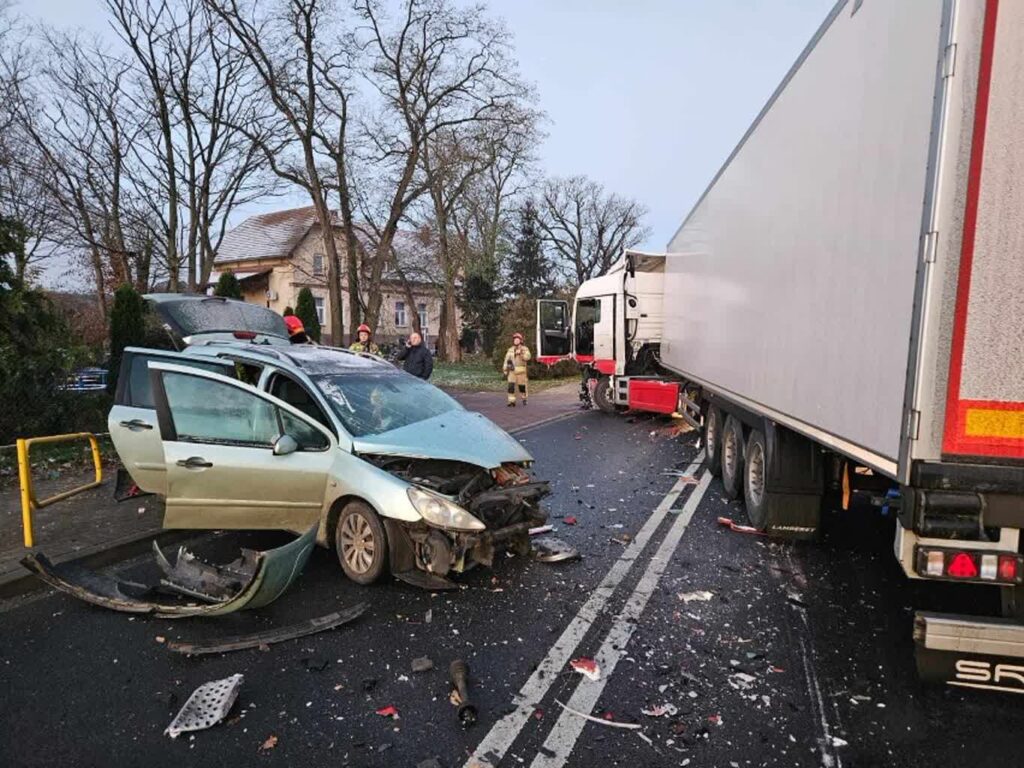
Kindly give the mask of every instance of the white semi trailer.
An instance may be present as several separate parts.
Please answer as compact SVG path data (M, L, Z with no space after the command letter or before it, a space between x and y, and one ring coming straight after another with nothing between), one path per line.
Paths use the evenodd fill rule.
M582 284L571 308L566 302L540 302L537 345L543 361L573 356L585 367L595 402L603 410L629 408L688 414L704 428L707 463L732 497L744 497L751 523L774 535L809 539L817 532L823 500L845 505L859 491L890 499L900 510L894 551L909 578L964 582L1001 588L1004 618L918 613L914 625L920 671L958 685L1024 692L1024 570L1020 533L1024 523L1024 3L1017 0L840 0L661 254L628 251L609 273Z

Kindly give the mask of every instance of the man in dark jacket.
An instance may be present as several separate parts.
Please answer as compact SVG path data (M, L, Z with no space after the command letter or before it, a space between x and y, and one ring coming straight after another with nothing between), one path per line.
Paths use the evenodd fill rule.
M421 379L428 380L432 374L433 364L433 358L430 352L423 343L421 335L414 332L410 336L406 345L398 354L397 359L402 362L405 371Z

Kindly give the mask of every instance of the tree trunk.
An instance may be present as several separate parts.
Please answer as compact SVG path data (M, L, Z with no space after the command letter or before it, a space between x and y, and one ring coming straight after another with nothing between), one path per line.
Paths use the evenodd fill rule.
M445 288L442 306L441 321L442 326L439 330L438 351L441 358L448 362L460 362L462 358L462 352L460 343L460 337L457 320L457 300L453 281L447 279Z

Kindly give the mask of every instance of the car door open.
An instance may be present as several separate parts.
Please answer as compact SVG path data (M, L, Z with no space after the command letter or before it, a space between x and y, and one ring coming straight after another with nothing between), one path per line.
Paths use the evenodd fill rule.
M217 374L166 363L152 363L150 372L167 476L165 528L247 529L283 529L302 532L319 519L330 469L336 457L336 439L295 408L251 386Z
M167 489L165 462L149 374L149 363L155 361L172 362L179 365L209 371L218 371L230 376L234 370L234 362L210 357L191 357L177 352L128 347L124 350L120 367L114 404L108 416L108 430L118 455L138 488L146 493L165 494Z
M568 302L561 300L542 299L537 301L537 314L536 347L538 355L538 361L547 364L554 363L571 358L573 350L573 341Z

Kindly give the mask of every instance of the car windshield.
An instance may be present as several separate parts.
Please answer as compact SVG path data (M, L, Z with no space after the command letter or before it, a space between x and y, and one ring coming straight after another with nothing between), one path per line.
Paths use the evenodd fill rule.
M287 338L287 330L282 317L276 313L264 307L237 301L227 301L213 297L206 299L174 301L159 305L181 329L183 335L188 336L203 333L246 331Z
M396 372L388 373L350 373L317 375L312 378L352 437L372 436L420 422L460 408L458 403L438 388L410 375Z

